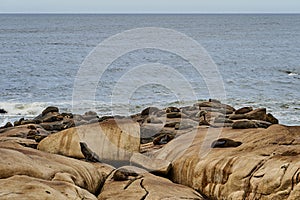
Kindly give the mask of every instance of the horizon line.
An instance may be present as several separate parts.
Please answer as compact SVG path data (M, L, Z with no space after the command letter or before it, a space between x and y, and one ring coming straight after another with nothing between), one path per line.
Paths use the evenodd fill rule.
M191 14L300 14L300 12L0 12L0 14L121 14L119 15L126 14L142 14L140 15L147 14L154 14L152 15L159 14L181 14L186 15Z

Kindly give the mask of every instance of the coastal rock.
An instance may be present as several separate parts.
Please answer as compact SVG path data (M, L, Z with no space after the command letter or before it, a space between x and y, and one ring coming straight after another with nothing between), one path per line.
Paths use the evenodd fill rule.
M239 121L235 121L232 125L232 128L235 129L245 129L254 128L258 128L257 123L253 122L255 121L247 120L237 120Z
M7 112L7 111L1 108L0 110L0 114L6 114Z
M273 124L278 124L279 122L279 120L274 117L271 113L268 113L266 117L266 121L269 122Z
M133 152L138 152L140 144L140 128L138 124L131 121L132 120L121 119L119 120L109 119L102 122L74 127L51 135L43 140L39 144L38 149L48 152L78 158L85 158L81 150L80 142L84 142L93 152L99 156L100 160L129 160Z
M246 118L246 119L253 120L259 120L266 121L267 116L266 112L266 108L259 108L257 109L256 109L245 114Z
M86 190L79 187L73 184L63 181L44 180L36 178L23 175L17 175L4 179L0 179L0 200L15 199L29 200L52 199L58 200L73 199L97 200L96 196L92 194Z
M182 113L178 112L169 112L171 113L167 113L167 118L181 118L182 117Z
M74 185L86 190L93 194L97 194L106 177L113 169L113 168L99 163L93 164L59 155L51 154L34 149L25 147L13 142L0 142L0 179L4 185L6 178L13 177L16 175L20 175L32 177L43 181L58 180L71 183ZM3 190L13 190L13 188L0 187L0 193L3 194ZM26 182L19 182L26 184Z
M86 157L82 154L81 149L80 142L80 138L76 131L76 128L72 128L53 134L50 135L44 139L39 143L37 148L42 151L54 154L58 154L66 156L80 159L84 159Z
M53 106L50 106L48 107L42 111L42 116L44 116L49 113L59 113L59 109L58 108Z
M98 200L119 199L146 199L150 200L163 199L175 199L173 200L188 199L203 200L204 198L198 193L194 190L185 186L180 185L173 183L169 180L164 178L153 175L135 167L121 167L135 175L128 179L126 178L122 179L118 181L114 180L114 175L110 175L107 179L101 192L99 196L98 195Z
M235 111L235 114L245 114L250 112L253 111L253 107L245 107L241 108Z
M171 163L165 160L157 159L153 159L146 156L142 154L138 153L134 153L131 158L130 161L130 162L138 167L141 167L152 173L162 175L167 175L169 172L171 168Z
M217 134L216 136L242 142L243 144L234 148L209 148L207 146L213 138L211 133L207 136L209 129L199 128L199 134L188 133L178 137L170 142L157 152L152 155L154 158L167 160L172 163L171 178L174 182L182 184L191 187L200 192L209 199L297 199L300 192L299 166L300 164L300 151L299 147L300 143L300 127L290 127L279 125L273 125L266 129L230 129L232 128L213 129ZM190 145L182 145L190 143Z
M149 108L144 108L146 109L142 110L141 115L143 116L153 114L159 111L160 109L156 107L147 107Z

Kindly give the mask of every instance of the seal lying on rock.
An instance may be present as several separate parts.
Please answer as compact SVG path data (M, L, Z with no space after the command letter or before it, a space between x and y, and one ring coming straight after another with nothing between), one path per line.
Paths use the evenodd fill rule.
M132 170L129 170L124 168L120 168L116 170L113 175L113 179L116 181L122 181L131 180L135 180L139 178L139 174Z
M85 157L86 161L95 162L101 162L99 156L90 149L88 147L86 143L82 142L80 142L81 151L82 153Z
M236 141L229 139L225 138L221 138L217 140L216 140L211 144L211 148L222 148L233 147L237 147L241 145L242 143L243 142Z

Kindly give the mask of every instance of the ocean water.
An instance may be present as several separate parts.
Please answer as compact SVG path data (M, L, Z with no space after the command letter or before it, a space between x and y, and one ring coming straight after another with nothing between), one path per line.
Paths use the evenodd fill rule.
M106 39L114 35L130 29L148 27L158 27L172 29L191 37L205 48L217 66L224 85L226 97L221 100L238 108L243 106L264 107L284 124L289 125L300 125L300 15L251 14L201 15L58 15L27 14L9 15L1 14L0 19L0 108L7 110L8 114L0 115L0 125L22 117L30 118L38 114L46 107L50 105L59 106L63 112L70 112L74 111L73 97L75 88L74 83L84 60L95 47ZM193 104L196 100L202 100L211 98L205 80L193 68L191 64L174 53L153 49L140 49L128 53L115 60L100 77L93 97L87 98L93 101L84 102L75 110L79 113L94 109L99 115L116 114L121 110L136 113L148 106L164 107L170 105L180 106ZM127 94L128 99L115 99L114 90L120 79L138 65L160 63L176 69L191 85L190 89L194 92L194 96L187 96L180 100L175 91L158 82L147 84L137 88L133 91L129 88L123 87L121 92ZM173 76L168 77L158 69L154 74L164 81L173 80L175 87L180 88L181 82ZM153 74L141 71L139 77L142 79ZM137 41L126 41L129 45ZM193 52L192 48L187 50Z

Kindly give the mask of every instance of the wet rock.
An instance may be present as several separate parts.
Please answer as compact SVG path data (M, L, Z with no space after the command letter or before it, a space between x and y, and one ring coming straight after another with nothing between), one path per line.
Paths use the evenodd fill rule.
M279 120L274 117L271 113L268 113L266 117L266 121L269 122L273 124L278 124L279 122Z
M180 109L176 107L170 107L166 108L166 113L180 112Z
M246 119L253 120L259 120L266 121L266 108L259 108L245 114L246 118Z
M140 128L140 134L141 142L142 144L146 143L151 142L156 135L159 134L163 127L163 124L143 124Z
M250 112L253 111L253 107L245 107L241 108L235 111L235 114L245 114Z
M232 124L232 128L235 129L245 129L254 128L258 128L258 127L257 123L251 120L238 120L240 121L236 121Z
M211 144L211 148L221 148L236 147L240 146L242 143L243 142L236 141L226 138L221 138L215 141Z
M182 116L183 115L179 112L169 112L171 113L167 113L167 118L181 118Z
M59 113L59 109L58 108L53 106L50 106L48 107L42 111L42 116L44 116L49 113Z
M155 137L153 140L153 144L155 145L159 145L166 144L170 141L175 138L175 135L174 134L166 133L161 133L160 135Z
M1 108L0 110L0 114L6 114L7 112L7 111Z
M149 107L147 108L143 110L142 109L141 115L143 116L147 115L154 114L160 110L159 108L155 107Z
M6 128L13 127L13 124L11 122L7 122L4 126L0 127L0 129L5 129Z
M209 103L210 102L221 104L221 101L220 101L216 99L209 99Z
M165 160L151 158L139 153L134 153L131 158L130 161L130 162L138 167L144 168L145 169L150 172L154 174L163 175L167 175L169 172L171 168L171 163Z

